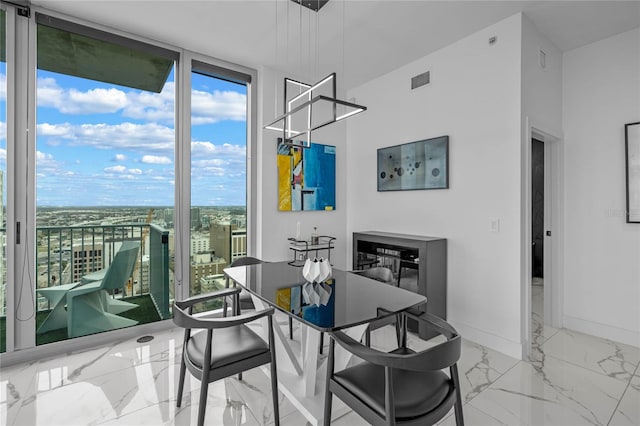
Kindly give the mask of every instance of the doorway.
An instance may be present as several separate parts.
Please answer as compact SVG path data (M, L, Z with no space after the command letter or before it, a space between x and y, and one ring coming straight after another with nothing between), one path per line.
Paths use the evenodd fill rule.
M534 348L542 343L544 331L544 319L545 281L544 283L545 269L544 257L545 229L545 200L547 193L545 189L545 143L541 140L533 137L531 141L531 238L532 245L531 250L531 341Z
M560 138L538 129L527 121L527 126L530 130L528 141L531 145L527 147L527 177L523 189L526 193L526 217L524 231L530 234L524 239L525 267L523 271L525 280L523 321L525 321L525 344L523 348L524 359L536 359L536 355L540 354L541 345L562 327L563 307L563 228L563 146Z

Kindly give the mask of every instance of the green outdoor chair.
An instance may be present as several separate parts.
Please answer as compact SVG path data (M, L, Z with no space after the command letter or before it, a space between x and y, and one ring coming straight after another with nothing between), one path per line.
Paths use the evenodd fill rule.
M123 288L133 272L139 251L140 241L125 241L122 245L108 268L85 276L80 282L42 289L38 289L38 293L46 297L54 307L40 327L37 332L42 333L52 330L67 327L68 337L75 337L136 325L137 321L118 316L121 313L137 307L135 304L112 298L107 292ZM85 278L90 276L103 279L91 281Z

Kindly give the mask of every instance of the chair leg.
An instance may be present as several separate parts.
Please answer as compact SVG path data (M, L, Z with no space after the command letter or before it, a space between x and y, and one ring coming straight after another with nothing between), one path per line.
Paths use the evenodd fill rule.
M371 336L371 332L369 328L367 328L365 332L365 346L370 347Z
M456 421L456 426L464 426L463 410L461 396L460 387L460 383L458 373L457 364L450 367L450 372L452 379L454 383L456 395L456 401L454 406L454 410Z
M293 322L291 317L288 318L289 324L289 332L290 340L293 340Z
M406 347L406 339L404 338L403 331L402 332L403 328L402 322L404 321L404 317L400 314L397 314L395 323L396 333L397 343L399 348L403 348Z
M323 426L329 426L331 422L332 404L332 394L330 388L330 384L333 373L334 367L334 357L335 343L333 339L330 339L330 345L329 349L327 365L327 369L325 385L324 412L323 417Z
M241 381L242 381L242 378L243 376L241 371L239 374L238 372L238 380Z
M186 367L184 359L183 357L181 360L180 372L178 388L177 399L177 407L180 407L183 393L184 384L186 368Z
M273 409L275 426L279 426L280 423L279 414L278 387L277 384L277 368L275 348L275 341L273 331L272 317L269 315L269 345L271 353L271 385L272 389Z
M204 421L206 406L207 396L209 383L208 382L208 376L206 381L204 377L203 378L201 385L200 397L199 401L198 416L197 425L200 426L204 425ZM204 371L202 375L204 376Z
M319 352L320 356L321 355L323 354L324 336L324 332L321 332L320 335Z
M223 317L226 317L227 315L228 302L228 298L224 296L223 301ZM229 283L229 279L227 276L226 281L225 288L229 288L230 282Z

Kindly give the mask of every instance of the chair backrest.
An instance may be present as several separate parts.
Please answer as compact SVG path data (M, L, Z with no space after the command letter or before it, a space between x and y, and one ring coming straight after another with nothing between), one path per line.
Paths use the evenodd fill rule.
M378 351L368 347L339 331L330 333L337 343L348 351L360 358L371 363L396 369L418 371L435 371L450 367L456 364L460 357L461 351L461 337L454 328L445 321L430 314L424 313L417 315L406 312L402 314L414 319L430 328L434 329L448 339L444 342L416 353L390 353Z
M354 271L354 272L366 277L379 281L390 284L395 282L392 270L385 267L372 267L374 268L365 269L361 271Z
M265 262L261 260L254 257L246 256L248 257L243 257L235 259L229 266L233 267L238 266L252 265L256 264L265 263Z
M105 275L100 287L105 290L110 290L121 289L126 283L131 276L133 272L139 251L140 245L140 241L124 241L115 256Z

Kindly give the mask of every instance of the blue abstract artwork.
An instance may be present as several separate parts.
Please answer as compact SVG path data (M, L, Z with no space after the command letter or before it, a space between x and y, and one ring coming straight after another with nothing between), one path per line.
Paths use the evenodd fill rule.
M307 148L284 144L279 138L277 151L278 179L278 210L283 211L326 210L334 210L336 206L335 184L336 178L336 146L313 143Z

